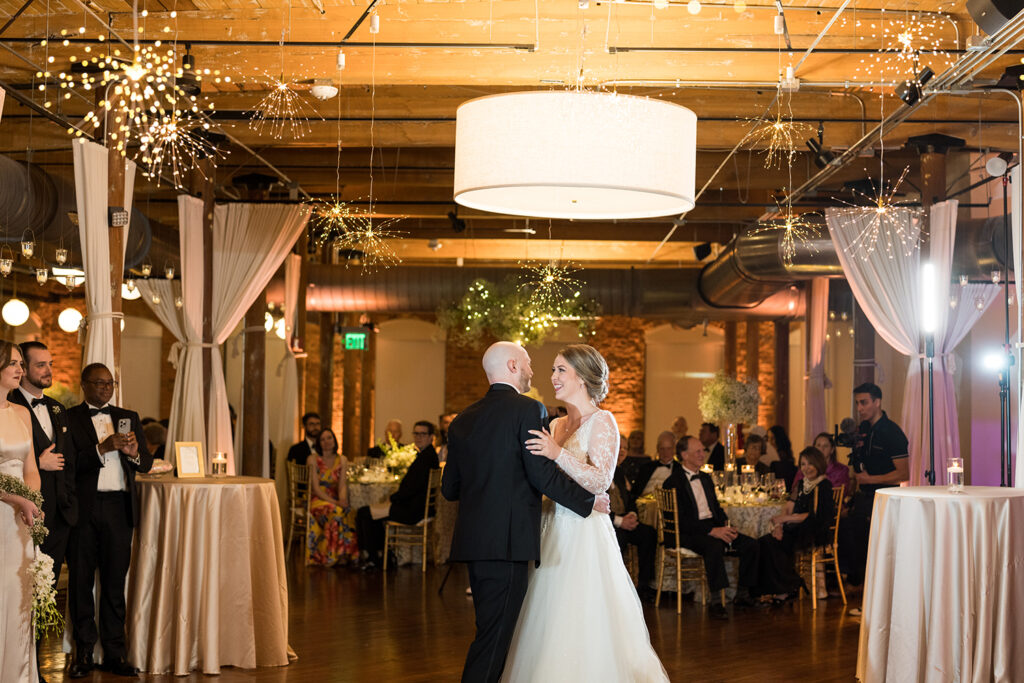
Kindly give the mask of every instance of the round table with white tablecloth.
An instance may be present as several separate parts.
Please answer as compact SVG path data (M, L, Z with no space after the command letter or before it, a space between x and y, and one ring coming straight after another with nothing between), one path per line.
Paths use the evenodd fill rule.
M884 488L876 492L873 508L856 675L862 682L902 681L943 682L1024 681L1024 648L1019 647L1024 621L1024 489L969 486L960 494L937 487Z

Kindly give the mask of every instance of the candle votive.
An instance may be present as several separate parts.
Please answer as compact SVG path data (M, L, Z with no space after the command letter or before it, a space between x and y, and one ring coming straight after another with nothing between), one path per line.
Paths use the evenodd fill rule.
M211 475L216 477L227 476L227 464L226 453L222 452L215 452L212 462Z
M747 464L741 466L741 472L745 474L749 474L754 472L754 466Z
M947 479L949 486L949 491L955 493L962 493L964 490L964 476L963 459L958 457L947 459Z
M710 464L705 463L705 464L700 467L700 471L704 473L711 474L713 471L713 466Z

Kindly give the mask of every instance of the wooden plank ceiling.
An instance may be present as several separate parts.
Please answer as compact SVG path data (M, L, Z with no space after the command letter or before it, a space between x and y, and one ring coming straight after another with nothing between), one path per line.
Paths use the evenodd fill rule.
M0 36L0 79L38 103L53 100L52 112L79 123L89 107L80 98L61 99L56 88L40 91L37 70L66 68L71 57L118 48L115 36L142 40L171 42L180 57L188 47L203 75L203 97L215 105L214 122L289 177L304 193L323 199L335 194L364 207L372 194L376 215L401 218L407 262L452 263L455 255L487 262L523 258L529 247L515 231L532 227L534 252L622 264L644 263L672 227L672 218L629 222L530 221L461 209L468 230L456 234L451 223L455 111L462 102L483 95L524 89L573 87L605 88L678 102L698 113L697 187L710 184L658 259L693 265L692 244L707 241L721 243L752 224L785 193L818 171L802 142L821 133L824 146L837 151L851 145L900 104L878 80L905 80L913 68L891 57L899 33L912 23L914 45L925 48L920 61L939 72L964 55L968 36L976 31L962 1L851 2L827 31L839 2L783 2L789 42L774 33L775 3L705 2L696 15L683 2L602 2L506 0L456 2L391 0L376 3L380 32L371 35L369 18L356 27L370 0L142 0L146 16L134 17L131 3L118 0L33 0ZM1017 150L1018 134L1015 104L1005 95L938 96L829 180L817 195L800 199L799 210L821 209L836 194L852 199L843 183L911 167L904 198L914 201L919 186L917 153L903 148L908 137L936 132L965 139L968 150ZM64 129L8 98L0 128L0 152L22 160L31 148L33 161L54 175L71 177L70 138ZM781 69L799 64L800 90L781 95L782 107L799 124L799 150L790 166L765 168L762 142L744 143L735 155L728 154L774 101ZM296 83L308 121L308 133L300 139L252 130L248 116L277 76ZM167 233L156 236L173 243L176 189L140 178L137 205ZM263 163L237 144L229 144L218 164L217 180L225 197L239 196L232 179L253 172L270 173ZM975 84L994 83L1006 67L1022 61L1014 51L993 63ZM323 102L308 95L311 79L326 79L340 88L339 96ZM0 0L0 19L22 10L24 0ZM287 199L290 190L283 183L273 188L273 196ZM436 250L426 248L431 238L450 246ZM345 69L337 69L339 48L345 52Z

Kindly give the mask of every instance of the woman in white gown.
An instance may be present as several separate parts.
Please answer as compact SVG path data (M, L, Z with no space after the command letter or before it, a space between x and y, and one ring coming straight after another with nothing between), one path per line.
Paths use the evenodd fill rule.
M542 525L540 566L532 573L501 681L512 683L582 682L595 683L663 682L669 679L650 643L640 601L623 562L609 515L595 512L585 519L547 500ZM591 493L603 493L610 487L619 450L619 430L612 413L597 408L607 393L608 371L606 362L594 348L586 345L569 345L556 356L552 377L556 398L568 404L568 415L551 422L550 431L536 432L526 445L533 453L553 459L568 474Z
M32 523L42 513L35 504L23 497L10 493L0 493L0 603L0 681L37 683L38 677L32 620L32 588L28 568L34 557L34 545L29 531ZM21 355L18 347L0 339L0 473L22 480L30 489L39 490L40 480L34 457L30 415L26 408L12 404L7 399L9 392L18 387L23 373Z

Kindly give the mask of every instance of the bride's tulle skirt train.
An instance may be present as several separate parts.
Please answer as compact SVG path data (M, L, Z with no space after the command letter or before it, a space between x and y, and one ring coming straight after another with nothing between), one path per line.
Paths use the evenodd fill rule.
M609 516L597 512L584 519L559 505L553 513L546 509L543 524L540 568L532 571L527 594L520 615L502 679L506 683L569 683L576 681L591 683L640 683L669 681L668 677L651 645L640 601L624 564Z

